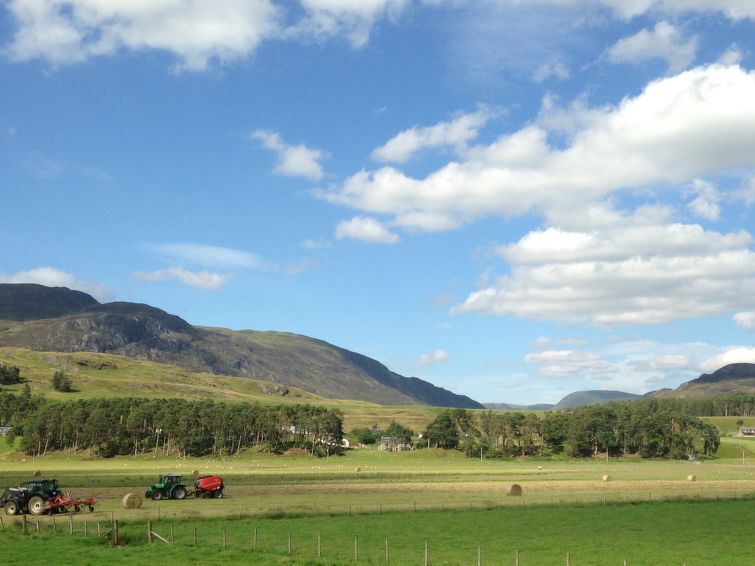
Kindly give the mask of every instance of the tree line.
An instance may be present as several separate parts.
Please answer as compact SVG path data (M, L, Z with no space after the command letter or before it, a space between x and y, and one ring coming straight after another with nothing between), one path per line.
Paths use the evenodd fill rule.
M308 405L266 405L245 403L229 404L207 400L191 401L180 399L103 398L60 402L47 401L40 397L0 393L0 419L14 427L14 433L22 437L22 445L27 454L42 455L50 451L83 451L97 456L133 455L152 453L163 455L194 456L237 454L243 449L252 447L273 452L280 452L289 448L303 448L315 455L325 455L340 451L343 436L342 415L338 410Z
M570 457L587 457L599 455L615 456L635 454L645 458L665 458L682 459L694 453L713 455L721 442L718 429L686 411L679 409L672 403L652 399L639 401L588 406L572 410L547 412L540 416L535 413L485 411L476 415L462 409L444 411L431 422L422 436L419 446L460 449L469 456L484 457L564 454Z

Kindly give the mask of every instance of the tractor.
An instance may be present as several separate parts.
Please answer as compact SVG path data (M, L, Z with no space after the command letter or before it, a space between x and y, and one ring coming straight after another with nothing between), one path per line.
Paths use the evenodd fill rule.
M94 511L94 506L99 500L84 493L78 498L70 494L64 494L60 491L56 480L31 480L17 487L8 487L0 498L0 506L4 508L6 514L10 515L25 514L39 515L51 513L64 513L71 509L78 512L83 508L88 508L90 512Z
M182 500L188 496L222 498L223 497L224 485L222 479L218 476L206 476L198 478L194 481L194 485L193 489L187 489L183 482L182 476L174 474L167 474L160 477L159 482L148 488L145 494L145 498L149 498L153 500L170 499Z

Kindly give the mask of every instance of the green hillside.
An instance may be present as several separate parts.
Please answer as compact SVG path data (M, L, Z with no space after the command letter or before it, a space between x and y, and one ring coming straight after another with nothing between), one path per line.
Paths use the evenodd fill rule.
M344 412L344 425L347 431L357 427L367 427L377 424L385 428L393 419L418 431L423 430L441 409L425 406L392 406L352 400L331 400L300 389L284 387L269 381L188 371L183 368L167 364L136 360L117 355L85 352L71 353L33 351L19 348L0 348L0 363L19 367L26 383L0 387L0 391L6 391L19 394L27 383L33 394L42 394L47 398L63 400L79 398L114 397L129 396L155 398L213 399L217 401L240 402L255 402L267 404L304 403L338 408ZM51 380L54 371L61 369L72 379L75 391L71 393L56 392L52 387Z
M76 307L83 294L65 289L52 289L41 286L4 285L0 294L0 313L13 313L16 319L0 321L0 347L25 348L38 351L106 353L178 366L190 371L270 381L332 399L355 399L390 405L417 404L451 407L481 408L480 404L465 396L455 394L418 378L401 376L371 358L310 337L281 332L236 331L219 328L195 327L179 317L145 304L119 302L100 304L89 297L94 303ZM39 313L51 313L67 297L71 304L63 315L50 318ZM50 300L49 308L43 306Z

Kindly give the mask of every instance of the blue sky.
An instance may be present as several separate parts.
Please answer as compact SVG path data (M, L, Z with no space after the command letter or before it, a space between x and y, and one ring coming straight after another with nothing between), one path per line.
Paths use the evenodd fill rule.
M373 357L404 375L414 375L484 402L554 402L575 389L619 389L637 393L673 386L730 362L755 362L755 51L755 4L738 0L214 0L13 0L0 2L0 189L4 211L0 247L0 281L60 285L88 291L100 299L150 303L200 325L300 332Z

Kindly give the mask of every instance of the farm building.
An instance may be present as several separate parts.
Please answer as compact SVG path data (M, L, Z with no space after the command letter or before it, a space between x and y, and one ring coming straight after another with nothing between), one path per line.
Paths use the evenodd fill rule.
M412 449L411 445L401 442L401 440L397 438L388 436L382 436L377 450L399 452Z

